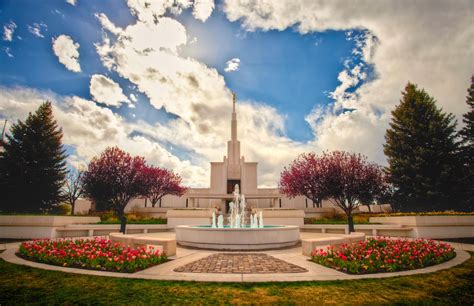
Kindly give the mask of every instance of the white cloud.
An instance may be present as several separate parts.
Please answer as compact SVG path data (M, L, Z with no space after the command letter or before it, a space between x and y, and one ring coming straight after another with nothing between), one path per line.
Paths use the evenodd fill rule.
M127 0L127 4L129 7L132 14L137 17L139 21L149 24L154 24L168 11L174 14L180 14L182 10L191 7L193 1L185 0L164 0L160 1L138 0Z
M11 50L10 47L4 47L3 49L5 53L9 58L13 58L14 57L12 53L11 54Z
M33 25L28 25L28 31L34 35L40 38L44 38L45 36L40 32L43 30L47 31L48 29L47 25L43 23L33 23Z
M138 99L137 98L132 92L130 95L130 97L131 101L136 102L137 102Z
M117 145L134 154L144 155L150 162L173 169L182 175L186 183L192 186L209 186L210 161L220 161L225 153L226 142L230 136L231 94L223 78L217 71L191 58L179 57L178 49L187 42L186 28L176 20L158 15L150 22L148 9L137 6L141 9L134 13L142 19L123 29L118 28L104 16L97 16L107 33L101 43L96 46L104 65L132 83L134 88L147 96L154 107L163 108L179 117L166 123L151 124L140 121L131 123L107 109L87 100L76 97L65 97L24 89L4 89L0 94L0 104L6 111L1 112L17 118L24 116L46 98L54 101L55 115L64 130L64 142L75 147L77 154L71 158L74 165L87 160L98 154L108 145ZM285 117L272 107L255 101L238 101L239 137L242 141L242 151L247 161L259 161L259 186L275 186L282 166L288 163L299 153L306 150L307 146L293 141L285 137ZM163 12L171 10L165 6ZM114 39L109 39L108 35L114 35ZM134 5L141 4L135 0Z
M69 70L75 72L80 72L81 70L79 62L79 52L78 50L80 46L79 43L75 43L70 36L64 35L60 35L52 40L54 54L58 57L60 63L61 63Z
M66 0L67 3L71 5L76 6L77 2L77 0Z
M472 32L467 21L466 1L448 5L441 2L431 6L424 2L409 2L405 5L396 5L392 2L361 2L357 4L333 1L325 3L311 0L306 2L282 1L229 1L224 3L224 9L230 20L242 19L247 29L285 29L294 25L303 33L313 31L366 29L363 34L347 36L357 45L352 54L363 62L348 59L338 77L340 84L329 96L336 100L331 107L316 107L304 118L312 128L315 138L307 143L293 141L285 135L285 117L274 108L259 101L238 101L239 136L246 161L259 161L259 186L275 186L282 168L302 152L341 149L359 152L380 163L385 160L382 151L383 135L390 116L390 111L400 98L400 92L409 79L424 87L438 99L445 109L459 114L464 111L464 96L472 66L466 59L472 54ZM180 173L190 186L209 186L209 161L221 161L230 132L231 95L223 77L216 70L193 59L180 57L178 49L189 42L186 28L175 19L168 17L192 6L191 1L165 1L128 0L127 4L138 21L124 28L117 27L103 14L96 15L105 31L102 41L95 46L104 66L131 82L134 90L145 94L156 109L163 108L179 117L166 123L129 122L106 108L77 97L53 97L58 120L64 129L66 143L76 147L77 153L74 162L88 160L109 145L117 145L134 154L142 155L155 164L171 168ZM22 116L34 109L26 104L33 103L36 107L44 93L34 92L27 96L28 89L16 90L0 90L0 106L3 114ZM367 78L367 64L374 65L376 78L364 84L353 93L353 88ZM104 96L111 97L104 91L113 88L113 84L101 89ZM127 99L120 88L114 93ZM442 14L433 9L434 6L447 6L440 8ZM129 100L134 101L137 96L130 94ZM452 43L448 49L446 42Z
M43 101L48 100L53 103L53 113L63 131L63 143L72 146L76 149L76 154L69 157L70 163L74 165L82 165L88 162L95 156L99 154L108 146L118 146L131 154L144 156L149 163L172 169L180 173L186 184L193 186L201 186L203 182L207 182L208 173L200 166L193 165L187 160L180 159L173 155L157 142L153 141L144 136L130 136L137 131L134 126L107 108L98 106L94 102L77 97L61 96L54 93L19 87L15 88L0 87L0 106L2 110L0 117L5 116L13 121L19 119L24 120L29 112L34 112ZM142 122L139 126L143 129L153 129Z
M232 59L226 62L226 66L224 70L226 72L238 71L239 69L240 63L240 59L238 58L232 58Z
M230 21L241 20L247 30L283 30L294 26L300 33L340 30L346 31L348 39L354 40L356 46L352 56L362 59L363 63L373 65L376 77L362 85L354 93L349 90L366 77L362 66L355 65L349 61L338 77L340 84L331 94L335 101L333 109L325 111L322 118L316 114L305 117L311 124L315 138L311 143L312 147L318 149L342 149L364 153L374 160L385 164L385 157L382 150L383 136L390 120L390 112L400 100L401 92L408 81L414 82L434 96L442 108L459 116L466 111L465 94L473 69L474 47L474 29L472 22L473 2L466 0L452 2L446 1L366 1L350 2L342 0L264 1L227 0L224 4L224 10ZM365 29L364 34L355 37L353 29ZM353 109L349 112L340 112L345 109Z
M12 21L10 21L10 22L4 25L3 30L4 30L3 35L3 40L6 41L12 41L14 32L17 27L17 25Z
M95 16L100 22L103 28L115 35L119 35L122 31L122 29L121 28L116 26L110 21L106 15L102 13L98 14L96 12Z
M124 95L122 89L119 84L107 77L102 75L95 74L91 76L90 85L90 92L93 99L98 102L111 106L119 107L123 103L127 103L131 104L130 100Z
M224 78L215 70L191 58L181 58L177 52L178 48L187 42L186 28L176 20L158 15L169 10L169 7L144 8L133 2L134 13L140 20L118 31L110 30L116 28L113 23L105 22L106 16L99 18L105 30L109 32L96 47L104 65L135 85L137 90L145 94L155 108L159 109L164 107L167 111L180 117L165 124L156 123L152 126L141 122L134 124L133 128L154 141L167 143L177 151L169 149L170 154L178 156L183 152L187 152L185 158L198 167L207 175L209 171L209 161L220 161L225 153L226 143L230 135L231 95L230 91L226 86ZM308 146L293 141L284 136L284 118L273 107L252 101L238 101L239 136L242 140L242 151L248 161L259 161L259 186L275 186L283 165L289 162ZM202 176L198 186L209 186L209 176ZM148 10L152 10L156 13L151 21Z
M204 22L209 18L213 11L215 6L214 1L215 0L194 0L193 11L193 16L197 19L203 22Z

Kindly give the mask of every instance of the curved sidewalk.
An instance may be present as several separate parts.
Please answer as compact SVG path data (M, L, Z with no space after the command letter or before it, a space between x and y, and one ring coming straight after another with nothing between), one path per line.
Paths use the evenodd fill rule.
M398 272L358 275L350 275L319 265L308 260L309 258L301 255L301 246L288 249L257 252L237 252L241 254L265 254L307 270L307 272L299 273L246 274L242 273L227 274L221 273L195 273L175 272L174 270L188 264L218 253L230 253L228 252L220 252L182 248L178 248L178 256L174 257L171 261L134 273L128 273L106 272L54 266L25 260L16 256L17 248L9 249L0 254L1 258L10 263L28 266L41 269L96 276L103 276L136 279L161 280L196 281L217 282L271 282L316 281L349 280L354 279L383 278L429 273L450 268L460 264L464 262L470 258L470 254L460 249L456 249L456 257L450 261L434 266L427 267L422 269Z

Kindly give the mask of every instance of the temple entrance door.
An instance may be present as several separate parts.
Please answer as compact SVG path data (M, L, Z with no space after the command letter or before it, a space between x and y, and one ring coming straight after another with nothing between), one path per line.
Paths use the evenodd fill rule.
M242 189L241 185L241 181L239 180L228 180L227 183L227 194L232 194L234 190L236 183L237 185L238 183L240 191Z
M227 183L227 194L233 194L234 189L236 184L240 185L239 186L240 191L241 189L241 181L239 180L228 180ZM225 212L227 215L230 211L229 210L229 203L233 200L226 200L225 208Z

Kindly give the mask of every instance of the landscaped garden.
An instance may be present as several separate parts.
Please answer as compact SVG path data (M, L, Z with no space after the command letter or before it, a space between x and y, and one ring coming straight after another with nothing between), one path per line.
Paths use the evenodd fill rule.
M354 224L377 224L373 222L370 222L370 218L375 217L392 217L415 216L467 216L474 215L474 212L468 212L446 211L442 211L440 212L402 212L380 213L361 213L353 215L353 220ZM332 215L324 216L317 218L305 218L305 224L347 224L347 217L343 214L334 214Z
M127 214L126 215L128 224L167 224L167 219L165 218L157 218L149 217L138 215L131 213ZM104 213L99 215L100 219L101 219L99 223L100 224L119 224L122 222L121 221L114 212L107 212L109 213Z
M103 238L96 238L91 240L79 239L67 239L53 240L47 239L24 242L20 245L19 252L20 257L25 259L48 264L67 267L105 271L133 273L167 261L166 255L152 248L124 248L119 244Z
M474 258L471 252L471 258L463 264L449 269L427 274L377 279L352 280L348 281L245 283L220 283L142 280L103 277L57 272L16 265L0 260L0 304L5 305L12 304L21 305L34 303L49 304L69 304L73 301L80 304L179 304L200 305L231 304L244 304L248 303L290 305L329 304L359 305L364 304L411 304L470 305L474 299L474 291L472 287L474 280Z
M317 218L305 218L304 221L305 224L346 224L348 223L347 218L345 215L341 214L335 214L331 216L325 216ZM369 218L376 216L373 214L358 214L353 216L353 220L354 224L370 224Z
M462 109L458 103L460 83L440 84L457 74L468 77L464 68L450 73L440 66L432 75L449 74L438 79L420 72L421 65L411 65L418 73L379 61L394 58L423 63L425 58L434 68L456 53L464 58L471 48L453 48L452 54L431 52L436 48L420 48L410 33L428 31L426 37L443 42L423 20L414 22L423 30L393 26L413 17L394 5L374 5L377 15L361 3L329 8L290 1L273 8L270 1L169 1L132 0L107 12L105 3L88 6L81 0L65 0L47 8L19 6L3 23L3 56L13 68L0 75L0 118L3 124L0 140L0 304L187 304L191 305L238 304L459 304L474 305L474 249L474 78L472 74L462 125L458 125ZM225 30L224 14L235 31L224 46L247 46L239 73L240 53L213 47L205 31L188 29L192 15L203 24L219 8L217 25ZM458 13L471 11L466 6L452 12L441 6L432 16L445 29L461 31L468 20ZM245 98L238 103L234 92L230 142L222 160L214 163L228 127L222 117L232 89ZM291 44L293 35L306 35L297 48L282 48L270 38L262 48L249 48L267 31ZM302 58L309 54L305 71L312 72L313 61L335 53L321 70L333 80L298 73ZM64 67L78 75L68 75L53 66L35 64L52 62L40 52L51 49ZM399 100L397 87L410 78L436 93L442 104L415 83L408 82ZM80 20L87 31L66 29L74 21L73 10L90 19ZM347 6L356 13L347 25L335 13ZM394 42L387 38L393 28L411 39ZM382 20L395 16L395 24L366 20L366 12ZM91 32L94 39L73 39L74 32ZM253 57L258 51L279 50L275 56ZM275 73L261 82L254 69ZM9 12L15 1L0 0L3 12ZM237 131L237 105L240 110L244 129ZM34 20L19 17L23 11L34 12ZM31 34L44 43L35 50ZM428 239L451 237L455 244ZM215 58L205 47L224 53ZM241 83L238 78L251 75L257 77ZM30 68L21 75L13 72L24 66ZM296 11L312 18L292 18ZM197 49L205 63L192 57ZM22 56L21 49L41 56ZM192 6L194 11L173 19ZM379 53L388 46L396 53ZM17 62L33 58L33 65ZM466 41L463 31L455 41ZM329 12L326 19L317 12ZM423 46L433 45L429 38ZM248 29L258 35L246 35ZM398 9L383 11L385 6ZM102 42L95 38L102 32Z
M382 237L370 238L365 241L349 244L344 244L340 247L336 249L331 245L326 249L315 249L312 253L312 260L316 263L333 268L337 270L351 274L364 274L386 272L393 272L417 269L442 263L455 257L454 248L447 244L424 239L409 240L405 239L394 239Z

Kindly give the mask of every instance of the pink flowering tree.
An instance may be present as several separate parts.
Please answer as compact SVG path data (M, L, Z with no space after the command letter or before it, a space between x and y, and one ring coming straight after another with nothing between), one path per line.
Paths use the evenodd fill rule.
M120 232L125 233L127 219L125 215L124 210L129 201L134 198L145 194L149 191L150 186L145 174L146 165L144 157L133 156L116 147L112 147L105 150L100 156L93 158L83 176L83 184L84 194L96 203L103 203L107 209L114 210L121 221Z
M321 159L314 153L310 153L306 154L301 154L289 167L285 167L283 172L281 174L279 185L280 192L292 198L298 196L304 196L313 201L320 208L323 199L327 197L327 192L324 188L324 182L323 178L320 174L327 171L325 164L321 163Z
M353 210L364 202L368 203L373 201L385 194L388 187L382 168L376 164L368 162L366 157L361 155L339 151L335 151L318 156L313 153L307 154L303 154L297 159L287 168L285 168L281 176L280 184L280 188L283 193L291 197L298 195L311 196L318 200L327 199L337 207L341 208L347 216L349 232L354 232L354 227L352 215Z
M155 207L156 203L160 202L160 207L162 197L166 195L171 195L182 196L187 190L187 188L181 185L182 181L181 177L170 170L164 168L149 166L144 169L144 173L147 180L149 188L145 195L149 198L152 204L152 207Z

